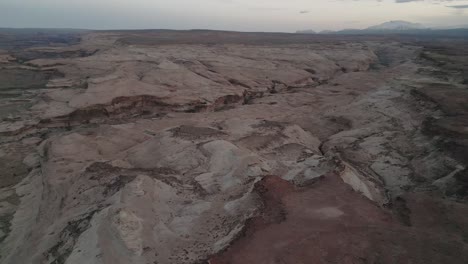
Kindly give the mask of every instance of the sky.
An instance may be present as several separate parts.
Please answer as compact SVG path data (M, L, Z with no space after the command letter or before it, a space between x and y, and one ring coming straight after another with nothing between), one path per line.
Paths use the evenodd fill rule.
M294 32L298 30L310 29L318 31L323 30L336 30L348 28L363 28L392 20L403 20L422 24L432 27L468 26L468 0L0 0L0 27L67 28L100 29L203 29L278 32Z

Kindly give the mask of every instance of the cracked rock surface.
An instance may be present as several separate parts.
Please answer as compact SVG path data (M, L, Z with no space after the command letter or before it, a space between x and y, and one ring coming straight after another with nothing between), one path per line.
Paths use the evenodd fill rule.
M391 38L238 33L202 31L105 31L65 34L61 43L46 41L37 47L21 43L15 46L0 46L0 152L0 263L80 264L85 263L188 263L468 263L468 257L468 157L468 130L467 43Z

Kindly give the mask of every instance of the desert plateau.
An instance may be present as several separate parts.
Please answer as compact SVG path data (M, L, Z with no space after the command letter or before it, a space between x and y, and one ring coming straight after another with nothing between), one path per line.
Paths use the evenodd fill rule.
M275 263L410 264L468 263L468 39L449 36L295 34L277 33L249 33L203 30L42 30L0 31L0 264L200 264L271 264Z

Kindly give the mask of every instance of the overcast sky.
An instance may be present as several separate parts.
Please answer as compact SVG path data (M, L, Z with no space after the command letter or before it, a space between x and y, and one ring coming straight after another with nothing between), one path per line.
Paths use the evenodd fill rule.
M421 23L430 26L468 25L468 0L0 0L0 27L26 27L112 29L159 28L172 29L192 29L197 28L248 31L275 31L290 32L303 29L323 30L327 29L362 28L391 20L404 20Z

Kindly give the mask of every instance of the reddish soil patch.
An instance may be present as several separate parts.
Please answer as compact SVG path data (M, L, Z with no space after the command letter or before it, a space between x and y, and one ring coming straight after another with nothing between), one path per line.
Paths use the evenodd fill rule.
M359 194L354 192L335 175L329 175L313 185L303 188L298 188L276 177L265 178L257 187L257 191L265 201L262 215L251 220L247 226L244 236L237 240L230 248L209 260L209 264L282 263L426 263L468 263L468 248L463 235L468 226L466 216L468 212L466 205L445 204L425 195L413 194L407 208L412 226L405 225L388 211L377 206ZM443 214L447 207L458 216L455 217ZM456 224L450 219L458 219Z

